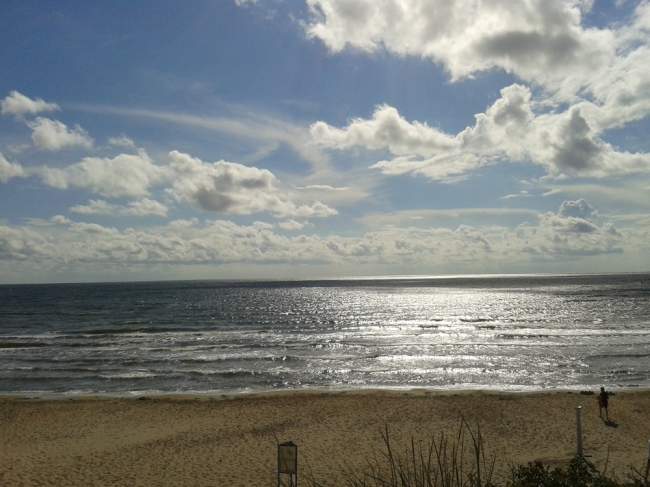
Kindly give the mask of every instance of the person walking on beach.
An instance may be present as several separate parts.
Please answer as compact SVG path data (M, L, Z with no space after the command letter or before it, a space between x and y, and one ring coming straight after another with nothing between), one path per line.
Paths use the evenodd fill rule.
M599 416L602 420L602 413L604 408L605 414L605 421L609 421L608 414L608 400L610 394L606 391L604 387L600 387L600 393L598 397L599 409Z

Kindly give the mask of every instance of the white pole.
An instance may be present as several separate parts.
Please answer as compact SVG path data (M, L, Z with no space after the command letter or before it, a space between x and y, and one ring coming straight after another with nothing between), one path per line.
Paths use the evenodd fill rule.
M577 456L583 457L583 448L582 427L581 414L582 410L582 406L578 406L576 409L576 422L577 452Z
M645 475L643 479L647 485L648 481L648 474L650 474L650 440L648 440L648 458L645 463Z

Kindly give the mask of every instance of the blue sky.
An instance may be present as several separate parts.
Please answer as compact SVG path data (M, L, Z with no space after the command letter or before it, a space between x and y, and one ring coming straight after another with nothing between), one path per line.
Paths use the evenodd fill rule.
M650 6L647 1L523 0L402 1L392 0L222 0L185 3L160 1L98 3L6 1L0 21L0 101L0 282L33 282L197 278L300 278L369 275L553 272L624 272L650 269L650 137Z

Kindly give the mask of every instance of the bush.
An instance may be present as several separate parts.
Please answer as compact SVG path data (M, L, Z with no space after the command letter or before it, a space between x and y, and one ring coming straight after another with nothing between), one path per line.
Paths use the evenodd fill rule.
M601 475L592 465L582 458L576 456L566 469L555 468L551 470L548 466L545 466L539 462L531 463L525 466L519 466L513 469L511 487L617 487L617 483Z

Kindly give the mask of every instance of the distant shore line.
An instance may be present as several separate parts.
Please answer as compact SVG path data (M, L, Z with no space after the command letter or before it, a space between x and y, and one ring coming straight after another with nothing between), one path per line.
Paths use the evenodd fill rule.
M180 279L113 281L62 281L40 282L8 282L0 283L0 287L19 286L65 286L108 285L124 284L129 285L168 284L178 283L191 284L209 283L215 285L231 286L235 287L240 286L246 287L250 285L283 285L294 286L322 284L330 286L342 283L361 284L366 284L373 281L391 283L391 282L402 283L410 281L453 281L489 279L566 278L628 277L650 275L650 269L641 271L618 272L576 273L496 273L476 274L390 275L346 276L299 278L286 277L282 278L226 278L204 279Z

